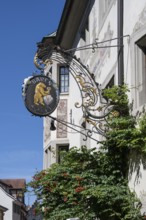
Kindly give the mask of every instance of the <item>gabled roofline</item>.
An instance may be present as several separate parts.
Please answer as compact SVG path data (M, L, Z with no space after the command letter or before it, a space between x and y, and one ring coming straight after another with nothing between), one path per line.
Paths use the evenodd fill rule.
M21 178L17 179L0 179L0 183L4 184L2 185L8 185L6 186L10 187L10 189L24 189L26 185L26 180L22 178L20 179Z
M0 190L1 190L9 197L15 201L16 201L16 198L11 195L8 193L0 186Z
M16 202L15 203L25 207L26 205L20 201L18 200L14 197L8 193L0 186L0 190L1 190L9 197L14 201L12 202Z
M0 183L3 185L10 187L12 187L12 185L6 183L2 180L0 178Z

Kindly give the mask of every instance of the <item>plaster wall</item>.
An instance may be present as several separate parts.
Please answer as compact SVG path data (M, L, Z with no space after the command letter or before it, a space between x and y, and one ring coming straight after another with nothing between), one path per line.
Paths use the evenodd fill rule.
M134 108L133 115L138 111L142 111L143 106L140 105L140 99L146 95L144 92L141 97L139 94L141 87L139 86L138 77L136 77L142 73L139 72L143 69L137 69L140 71L137 71L136 55L137 45L134 43L146 34L146 0L142 0L138 2L135 0L124 0L124 27L123 34L125 36L123 39L124 48L123 46L124 56L124 80L130 89L130 93L128 94L130 103L134 99ZM117 47L109 48L102 48L96 49L93 54L92 49L87 53L86 51L80 53L79 56L82 60L84 64L88 65L89 69L95 76L96 81L100 84L102 88L105 88L112 76L114 75L115 79L115 84L118 84L118 78L117 74L118 61L117 63L118 56L117 51ZM99 24L99 10L98 12L99 1L96 0L94 5L89 16L89 26L90 38L88 43L91 44L95 42L95 39L98 39L97 43L103 41L107 39L112 39L117 37L117 1L113 1L113 3L102 25ZM145 210L146 213L146 187L145 189L146 181L146 172L142 163L140 169L140 175L138 181L136 181L136 173L133 173L132 177L129 180L129 185L132 190L136 191L138 196L141 200L143 204L142 209L142 214ZM106 46L112 46L117 44L117 40L109 42L111 43ZM90 146L94 146L97 144L90 139ZM81 38L77 46L84 45ZM84 59L82 59L82 54L83 56Z
M128 84L131 91L129 95L130 101L135 100L134 107L134 108L138 108L140 107L137 99L137 90L138 84L136 74L138 74L136 71L137 67L136 66L136 62L137 45L135 44L137 40L139 40L142 36L146 34L145 30L146 24L146 1L142 0L138 2L135 0L134 1L130 0L128 1L124 1L124 35L129 35L129 37L124 39L124 74L125 82Z
M99 22L99 9L100 11L99 4L99 0L96 0L89 14L88 20L89 24L89 33L87 33L87 36L86 41L85 43L81 37L78 42L77 47L91 45L91 49L86 50L78 51L75 53L78 58L80 58L83 64L84 65L88 67L90 72L94 74L97 83L99 83L101 88L104 88L108 83L114 74L115 78L115 83L117 83L117 47L110 47L116 45L117 45L117 40L111 41L106 42L101 44L100 42L102 42L117 37L117 6L116 1L112 1L112 5L111 3L110 8L107 12L106 14L106 18L103 23ZM94 140L90 139L88 138L84 143L89 147L87 148L94 147L98 148L100 146L99 145L95 140L101 141L99 140L103 139L100 135L94 134L93 135ZM92 49L92 44L94 47L94 45L96 41L99 48ZM78 120L78 123L80 118L78 118L79 113L75 114L76 120ZM76 97L78 97L78 95L76 92L76 96L74 96L72 100ZM78 108L75 111L79 112ZM79 36L79 33L76 35ZM87 126L90 128L90 125Z
M138 49L140 52L140 50L136 44L136 41L146 34L146 1L142 0L138 2L135 0L134 1L130 0L128 1L124 1L124 35L128 34L130 37L124 40L124 73L125 81L128 85L130 89L129 97L130 103L133 99L134 101L134 105L133 114L136 114L137 111L142 111L144 105L140 105L141 101L140 99L144 99L145 93L141 93L141 95L139 95L142 90L146 85L144 84L144 80L142 80L143 85L141 87L140 76L142 76L143 67L141 66L140 65L139 61L141 61L142 57L140 56L142 52L141 51L137 57L137 55ZM141 163L139 173L139 178L137 179L136 171L138 168L138 164L136 168L135 166L135 171L129 179L129 185L131 189L131 190L135 191L139 198L141 199L142 203L142 207L141 211L142 213L146 212L146 187L145 189L146 181L146 173L144 161L141 160Z
M14 200L15 199L13 199L6 193L5 192L0 186L0 205L6 207L8 209L5 213L4 218L6 220L13 220L13 205L12 205Z

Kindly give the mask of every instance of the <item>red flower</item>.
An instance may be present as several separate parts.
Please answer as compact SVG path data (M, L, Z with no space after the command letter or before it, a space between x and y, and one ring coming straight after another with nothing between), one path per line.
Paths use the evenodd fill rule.
M64 178L65 177L69 176L68 173L63 173Z
M68 199L67 198L67 197L64 197L63 201L64 200L65 203Z
M86 188L79 186L81 187L77 187L75 190L77 193L82 191Z
M36 181L40 180L42 178L35 176L32 178Z
M79 176L76 176L76 180L79 181L83 180L83 178Z

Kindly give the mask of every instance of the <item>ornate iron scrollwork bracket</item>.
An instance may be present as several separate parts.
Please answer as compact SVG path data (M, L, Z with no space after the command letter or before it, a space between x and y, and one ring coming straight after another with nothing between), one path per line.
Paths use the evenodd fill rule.
M53 65L54 60L60 64L66 65L69 67L69 71L72 75L76 82L79 88L81 95L81 103L76 102L75 105L76 108L81 108L83 113L84 122L85 122L91 125L92 126L88 126L92 129L85 129L87 132L87 137L91 137L93 133L96 133L101 135L106 136L106 119L110 112L112 108L112 106L107 100L106 101L102 95L102 91L100 88L99 84L95 81L94 74L90 73L90 72L86 66L81 63L80 59L77 59L77 57L68 52L66 52L59 47L54 47L48 46L47 48L39 49L38 50L34 59L34 64L35 62L36 67L43 71L47 64L48 65Z

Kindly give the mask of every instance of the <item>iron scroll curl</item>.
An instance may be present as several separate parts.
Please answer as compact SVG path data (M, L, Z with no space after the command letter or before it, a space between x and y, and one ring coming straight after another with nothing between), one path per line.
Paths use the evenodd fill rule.
M77 84L81 95L81 103L75 102L75 107L77 108L81 108L83 113L83 117L86 123L90 124L91 129L87 129L87 134L88 132L90 137L91 136L93 132L101 135L106 136L106 131L107 127L103 125L107 124L106 123L106 119L110 113L113 108L109 101L106 100L102 95L102 90L101 90L99 85L95 80L94 74L92 74L86 66L81 63L80 59L70 53L63 50L59 47L55 47L53 48L49 47L42 50L38 50L35 56L34 61L35 66L39 69L43 71L47 66L52 66L54 61L55 62L56 62L63 65L67 65L69 68L69 72L73 77Z

